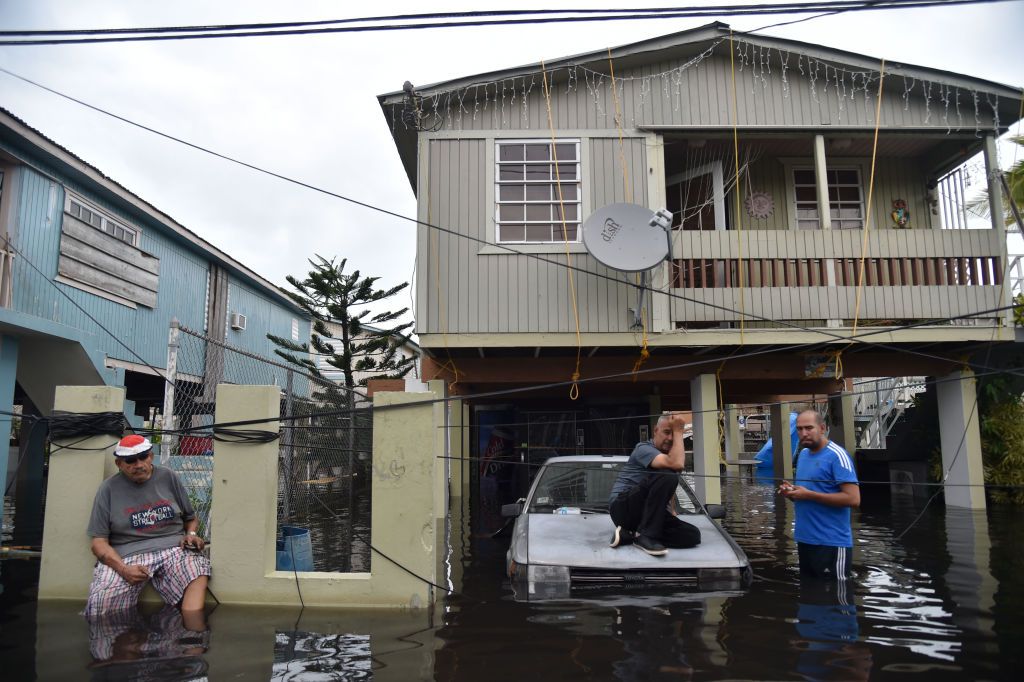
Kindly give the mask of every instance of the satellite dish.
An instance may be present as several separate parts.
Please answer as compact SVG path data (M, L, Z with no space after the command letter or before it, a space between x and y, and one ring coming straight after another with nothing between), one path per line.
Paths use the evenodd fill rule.
M616 270L631 272L650 270L668 257L670 244L668 229L672 215L663 210L656 212L640 205L628 203L615 203L598 209L584 223L582 229L583 241L590 253L601 263Z

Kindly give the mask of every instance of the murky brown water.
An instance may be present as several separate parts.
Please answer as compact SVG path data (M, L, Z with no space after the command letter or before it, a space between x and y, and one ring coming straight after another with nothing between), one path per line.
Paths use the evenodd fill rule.
M856 525L855 580L847 593L800 584L795 568L795 545L787 532L792 510L776 504L770 488L733 479L724 493L730 510L725 525L748 554L755 569L755 581L748 591L725 594L594 593L577 600L546 603L516 603L502 577L505 544L455 529L449 572L460 593L443 599L434 611L410 613L218 607L208 617L209 632L198 636L165 614L154 614L122 631L91 632L73 604L37 604L32 597L37 561L0 561L5 591L0 597L2 679L250 679L254 680L389 679L489 680L572 679L917 679L1016 679L1024 660L1024 510L992 506L986 515L946 509L937 501L901 540L896 538L919 513L924 500L890 496L889 490L865 486L863 507Z

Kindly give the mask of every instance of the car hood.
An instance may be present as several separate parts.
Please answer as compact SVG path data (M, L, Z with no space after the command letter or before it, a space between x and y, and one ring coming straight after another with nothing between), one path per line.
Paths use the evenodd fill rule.
M608 514L555 514L533 513L521 515L516 523L509 555L517 563L621 570L625 571L657 568L741 568L749 565L746 556L727 539L724 531L706 515L680 515L681 519L698 527L703 541L697 547L686 549L669 549L666 557L652 557L637 547L628 544L614 549L608 546L615 528Z

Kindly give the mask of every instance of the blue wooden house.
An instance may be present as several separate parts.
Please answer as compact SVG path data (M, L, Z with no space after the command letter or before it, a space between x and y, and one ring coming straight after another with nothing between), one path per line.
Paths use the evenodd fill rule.
M141 417L163 401L170 323L175 318L184 326L254 355L273 356L267 333L308 342L310 320L278 287L8 112L0 109L0 400L0 410L10 412L15 404L44 415L51 412L56 385L113 385L126 387L129 418ZM11 420L0 421L0 443L8 443ZM0 447L0 472L8 471L8 447ZM177 368L188 375L203 374L202 366ZM232 382L229 366L218 379Z

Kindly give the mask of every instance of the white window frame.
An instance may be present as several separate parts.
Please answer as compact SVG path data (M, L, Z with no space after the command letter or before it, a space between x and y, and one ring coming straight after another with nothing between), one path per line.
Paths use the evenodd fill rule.
M786 163L786 182L788 203L791 213L791 230L821 230L821 217L819 213L814 219L817 224L815 228L800 228L801 221L810 221L810 218L801 218L799 214L800 204L809 202L797 202L796 191L798 187L816 187L816 183L813 185L797 184L795 174L799 171L808 171L815 175L813 159L802 160ZM832 229L863 229L867 219L864 182L864 171L863 164L856 160L845 159L834 164L827 164L826 172L853 171L857 173L858 179L857 187L859 194L858 206L860 213L860 225L856 227L840 227L841 223L853 221L855 219L841 218L836 215L831 217ZM845 200L836 200L839 205L836 209L832 208L834 202L829 198L830 214L833 210L841 211L845 204L850 206L853 202ZM850 187L855 186L850 184L830 184L829 187ZM814 209L818 210L816 191Z
M97 207L92 203L69 191L65 191L65 199L64 212L91 227L113 238L138 248L141 234L141 230L123 220L114 218L107 212ZM72 205L76 203L79 207L78 215L73 211ZM82 210L88 211L90 215L83 218ZM91 219L95 217L99 222L99 226ZM119 237L119 233L125 235Z
M530 200L525 197L521 200L511 200L501 201L501 186L518 185L527 186L547 184L555 187L556 179L552 174L547 179L532 181L525 178L521 181L501 181L501 166L516 163L542 165L555 163L550 154L547 159L530 162L525 160L519 161L501 162L501 146L536 144L544 144L550 146L553 141L549 138L494 138L492 147L494 156L493 200L494 212L494 238L496 244L509 245L533 245L550 246L564 243L565 239L560 236L561 224L556 217L546 220L526 220L525 214L522 224L552 224L551 238L546 240L526 239L526 234L522 240L502 239L501 232L501 206L523 205L525 211L528 206L546 205L552 207L551 215L555 216L560 205L575 207L575 218L565 220L565 225L575 227L575 237L568 242L572 244L581 244L583 201L583 180L582 176L583 164L581 139L577 137L567 137L554 139L554 145L575 145L575 158L572 162L558 159L558 166L573 164L575 168L575 179L570 182L562 180L560 185L576 184L576 199L560 201L556 195L544 200Z

